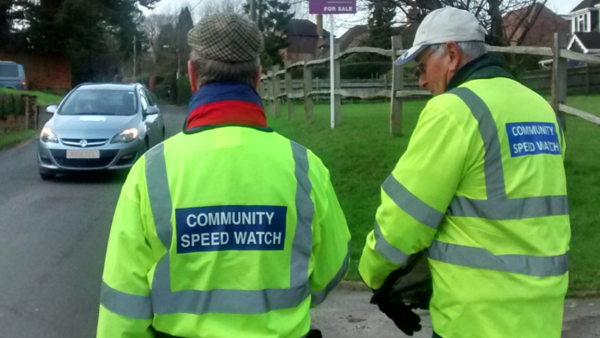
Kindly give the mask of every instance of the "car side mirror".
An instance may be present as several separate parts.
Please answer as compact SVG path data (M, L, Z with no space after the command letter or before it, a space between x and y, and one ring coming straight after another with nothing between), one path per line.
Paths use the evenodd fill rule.
M52 114L56 113L58 106L56 105L51 105L47 107L46 110L47 113Z
M157 107L153 106L149 106L146 111L145 115L154 115L159 114L159 109Z

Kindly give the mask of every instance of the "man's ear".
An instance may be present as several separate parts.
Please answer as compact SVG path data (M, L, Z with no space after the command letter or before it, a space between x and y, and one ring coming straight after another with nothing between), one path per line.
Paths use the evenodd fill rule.
M450 60L449 71L455 73L457 72L461 65L462 59L462 55L460 49L460 48L456 42L448 42L446 45L447 53L446 53Z
M260 83L262 75L262 67L263 66L259 65L257 70L257 74L255 80L254 87L257 91L258 90Z
M196 73L193 61L189 59L188 64L188 74L191 86L192 92L193 93L197 91Z

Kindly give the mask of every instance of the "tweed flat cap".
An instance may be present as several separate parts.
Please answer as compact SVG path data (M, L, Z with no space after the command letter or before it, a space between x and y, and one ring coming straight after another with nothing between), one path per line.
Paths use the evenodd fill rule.
M230 13L221 13L209 16L203 19L192 29L188 33L188 43L192 49L198 52L202 58L207 59L231 63L246 62L255 60L258 56L263 47L263 39L262 34L256 24L239 15Z

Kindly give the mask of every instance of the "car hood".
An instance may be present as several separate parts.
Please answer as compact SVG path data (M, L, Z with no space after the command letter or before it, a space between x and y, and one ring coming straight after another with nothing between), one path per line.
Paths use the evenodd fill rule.
M137 126L142 119L136 115L129 116L91 115L58 115L57 113L47 126L52 129L55 134L58 138L84 138L88 139L95 138L111 138L125 130Z

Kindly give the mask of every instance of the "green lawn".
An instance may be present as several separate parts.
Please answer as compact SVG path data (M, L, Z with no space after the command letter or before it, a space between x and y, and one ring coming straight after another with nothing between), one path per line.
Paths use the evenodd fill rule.
M600 127L577 117L567 116L567 152L566 166L572 231L571 252L571 291L590 290L600 291L600 159ZM567 98L567 105L595 114L600 116L600 96L579 96Z
M594 95L588 95L586 96L573 96L567 98L566 105L582 110L600 117L600 96Z
M315 105L315 122L309 125L305 123L304 112L302 105L295 105L296 120L288 122L286 106L282 104L282 118L269 118L269 125L278 132L306 146L321 158L330 171L333 184L347 219L352 236L352 261L348 279L358 280L357 267L367 233L372 230L375 213L380 201L380 186L405 150L425 101L414 101L404 103L404 137L389 137L389 103L349 104L342 105L342 126L333 130L329 128L329 105ZM571 262L571 291L600 290L600 228L600 207L600 127L578 118L569 116L567 122L567 158L566 162L572 227ZM575 108L600 111L600 97L569 97L567 103Z
M47 93L43 92L35 91L19 91L11 89L4 88L0 88L0 94L13 94L17 95L26 94L37 96L37 105L46 105L60 102L62 99L62 97Z

